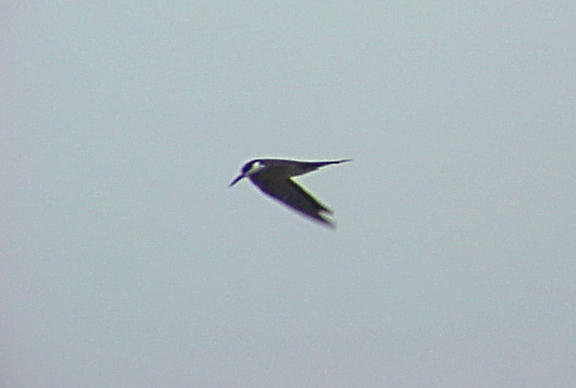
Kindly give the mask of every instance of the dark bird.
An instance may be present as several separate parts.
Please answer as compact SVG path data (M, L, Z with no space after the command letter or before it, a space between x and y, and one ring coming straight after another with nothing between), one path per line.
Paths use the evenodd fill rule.
M334 226L331 221L323 217L323 213L332 214L332 211L322 204L290 178L296 176L306 174L326 165L337 164L350 161L350 159L331 161L309 162L280 159L256 159L248 162L242 167L241 174L232 181L229 186L232 186L242 179L248 177L261 191L297 211L315 220L330 226Z

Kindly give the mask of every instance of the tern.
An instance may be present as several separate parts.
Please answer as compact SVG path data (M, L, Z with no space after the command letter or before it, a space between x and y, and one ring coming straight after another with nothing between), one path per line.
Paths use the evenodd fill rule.
M334 227L334 224L328 219L324 218L325 213L332 214L333 212L292 180L291 177L302 175L316 170L327 165L338 164L350 161L349 159L313 162L282 159L254 159L244 164L241 170L241 174L232 181L229 186L233 186L242 179L247 177L264 193L308 217L329 226Z

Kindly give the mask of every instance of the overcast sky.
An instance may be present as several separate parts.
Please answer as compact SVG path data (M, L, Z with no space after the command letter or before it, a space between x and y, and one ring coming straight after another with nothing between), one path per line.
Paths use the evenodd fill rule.
M128 387L283 388L475 387L572 388L576 378L576 5L575 1L207 1L6 1L0 8L0 95L2 214L0 292L0 386L8 388ZM297 179L335 212L336 231L310 221L263 195L247 181L227 188L245 161L258 157L280 157L310 160L352 158L354 162L326 168Z

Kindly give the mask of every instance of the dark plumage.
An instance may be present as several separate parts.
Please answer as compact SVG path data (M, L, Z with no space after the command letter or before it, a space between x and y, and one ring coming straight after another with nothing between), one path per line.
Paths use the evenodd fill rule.
M333 164L337 164L349 161L349 159L333 161L308 162L280 159L256 159L246 163L242 169L242 173L230 183L231 187L243 178L248 177L261 191L297 211L315 220L330 226L334 226L331 221L323 217L323 213L332 213L332 211L322 204L290 178L296 176L305 174L327 165Z

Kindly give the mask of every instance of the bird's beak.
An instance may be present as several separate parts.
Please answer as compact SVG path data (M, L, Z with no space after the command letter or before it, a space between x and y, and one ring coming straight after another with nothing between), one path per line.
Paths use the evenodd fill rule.
M246 177L242 174L240 175L233 180L229 185L229 187L233 186L234 185L243 178Z

